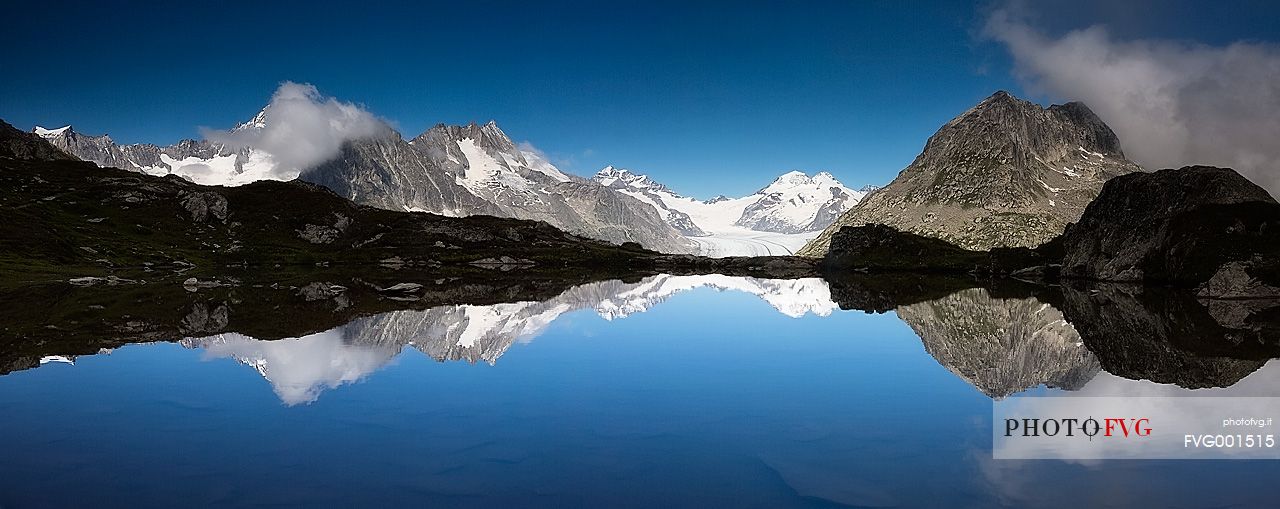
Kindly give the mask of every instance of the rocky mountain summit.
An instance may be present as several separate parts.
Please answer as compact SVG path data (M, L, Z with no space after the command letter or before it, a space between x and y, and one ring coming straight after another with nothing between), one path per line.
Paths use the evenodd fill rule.
M1034 247L1059 235L1069 223L1075 221L1109 178L1141 170L1125 158L1116 135L1086 105L1076 102L1046 108L999 91L943 126L928 140L922 153L888 185L875 191L841 217L797 254L821 257L829 250L832 236L842 227L877 223L891 226L898 230L940 239L966 249L985 250L995 247Z
M638 199L652 206L665 221L682 234L688 236L704 236L709 234L696 223L688 213L677 208L673 208L665 203L664 197L681 197L663 184L657 182L645 175L636 174L626 169L616 168L612 166L606 166L591 179L601 185ZM720 196L718 201L726 201L727 197ZM717 203L710 201L706 203Z

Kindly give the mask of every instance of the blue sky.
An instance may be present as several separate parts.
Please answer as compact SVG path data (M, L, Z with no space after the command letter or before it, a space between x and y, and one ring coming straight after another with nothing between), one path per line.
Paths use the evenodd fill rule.
M676 2L476 2L367 3L348 5L321 2L209 5L30 3L9 6L12 21L1 36L6 52L0 78L0 117L22 129L71 123L87 134L109 133L119 142L171 143L183 137L199 137L199 126L227 128L254 115L282 80L312 83L325 94L363 105L411 137L436 123L496 120L515 141L530 141L570 173L589 174L607 164L635 168L693 196L749 193L787 170L830 171L848 185L884 184L914 157L937 127L999 88L1045 102L1073 99L1068 92L1025 89L1004 46L981 36L982 26L995 4L970 5L957 2L698 2L695 8ZM1275 41L1277 7L1264 2L1134 4L1124 7L1087 1L1034 3L1034 21L1049 34L1105 23L1117 37L1175 39L1218 45L1240 40Z

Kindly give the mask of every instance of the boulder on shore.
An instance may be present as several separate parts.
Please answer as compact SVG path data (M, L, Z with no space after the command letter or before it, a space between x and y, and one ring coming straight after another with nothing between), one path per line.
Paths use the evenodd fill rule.
M1069 227L1063 236L1062 276L1100 280L1171 285L1199 289L1201 297L1279 296L1280 281L1280 205L1266 191L1229 168L1192 166L1149 173L1134 173L1110 179L1096 199L1087 206L1079 222Z

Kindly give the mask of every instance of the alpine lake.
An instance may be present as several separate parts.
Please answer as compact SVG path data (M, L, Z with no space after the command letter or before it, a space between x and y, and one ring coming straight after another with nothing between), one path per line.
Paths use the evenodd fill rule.
M1226 317L1244 304L1218 306L1151 289L1035 287L930 278L768 279L714 275L655 275L631 280L473 288L443 281L439 298L380 298L381 307L362 307L352 286L175 288L169 293L114 286L25 290L3 296L8 332L28 339L0 344L0 507L346 506L518 507L1272 507L1280 497L1280 461L992 459L993 406L1015 398L1054 396L1280 396L1280 365L1269 348L1222 348L1214 338L1273 325L1234 326ZM290 306L262 296L269 292L307 297ZM137 302L164 304L129 310Z

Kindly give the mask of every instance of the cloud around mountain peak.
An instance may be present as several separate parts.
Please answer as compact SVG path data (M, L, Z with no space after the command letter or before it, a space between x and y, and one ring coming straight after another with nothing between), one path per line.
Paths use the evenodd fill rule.
M228 131L204 129L202 133L209 141L223 144L235 150L251 147L270 154L278 174L296 173L335 157L345 142L387 134L392 130L388 123L357 104L344 102L323 95L311 84L286 81L277 88L270 102L254 120L239 127Z
M1274 114L1280 107L1280 45L1239 41L1221 47L1163 39L1122 40L1102 25L1070 31L1058 36L1048 34L1030 22L1022 4L1009 4L992 12L982 32L985 37L1003 44L1014 59L1015 72L1032 90L1085 103L1117 132L1127 156L1151 169L1207 164L1233 167L1275 195L1280 192L1280 118Z

